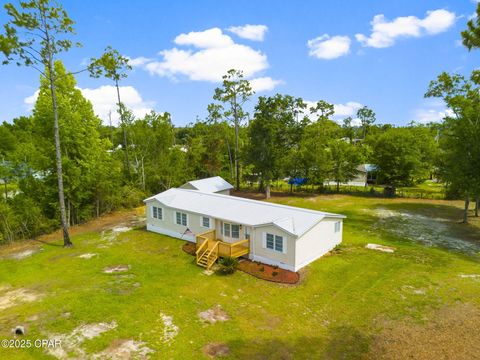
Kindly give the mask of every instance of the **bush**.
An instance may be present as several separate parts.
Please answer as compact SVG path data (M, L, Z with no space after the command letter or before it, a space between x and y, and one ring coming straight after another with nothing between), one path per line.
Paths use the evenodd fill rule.
M219 260L220 269L219 271L224 274L233 274L237 269L239 262L237 258L229 257L224 257Z

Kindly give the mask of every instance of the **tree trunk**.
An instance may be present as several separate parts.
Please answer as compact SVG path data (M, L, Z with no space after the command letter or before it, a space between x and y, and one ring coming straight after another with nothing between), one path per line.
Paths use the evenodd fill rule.
M336 184L336 190L338 194L340 191L340 183L338 180Z
M58 109L54 74L53 63L52 59L50 59L49 66L49 72L50 88L52 99L54 118L54 138L55 144L56 164L58 187L59 203L61 219L61 223L63 230L64 247L70 247L73 245L69 236L65 205L62 163L60 139Z
M480 197L478 196L476 196L475 201L475 217L476 217L480 216L478 215L480 203Z
M233 179L235 176L233 165L232 156L230 147L228 139L226 139L226 142L229 158L230 172Z
M8 192L7 183L7 179L4 179L4 185L5 197L5 201L8 201Z
M468 223L468 212L470 199L468 193L465 198L464 212L463 217L463 223Z
M270 199L271 195L270 190L270 182L267 182L266 186L265 187L265 191L266 199Z
M125 153L125 157L127 173L128 178L130 181L131 175L130 170L130 166L127 142L126 124L124 122L123 111L121 105L120 91L119 90L118 80L115 80L115 84L116 86L118 103L120 120L122 125L123 133L123 144Z
M235 166L236 186L236 191L240 190L240 176L239 161L238 157L239 147L239 143L238 139L239 135L239 126L238 121L239 120L235 119L235 156L234 154Z

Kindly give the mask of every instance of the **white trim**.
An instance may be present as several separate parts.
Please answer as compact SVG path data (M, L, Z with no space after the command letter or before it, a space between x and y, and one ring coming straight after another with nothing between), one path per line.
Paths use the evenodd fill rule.
M270 265L277 266L280 268L291 271L297 271L294 266L279 261L273 260L270 259L262 256L255 255L251 255L250 258L251 260L260 262L266 264Z
M185 240L191 242L195 242L195 235L189 235L177 232L167 229L166 229L156 226L149 224L147 224L147 230L150 231L161 234L166 235L183 240Z

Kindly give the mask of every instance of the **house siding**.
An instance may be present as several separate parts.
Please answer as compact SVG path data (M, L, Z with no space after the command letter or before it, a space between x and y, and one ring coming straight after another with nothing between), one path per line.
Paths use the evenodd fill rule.
M267 226L255 227L252 231L253 239L249 255L252 260L278 266L281 268L289 270L293 270L295 266L295 237L283 231L277 227L272 225ZM284 252L281 253L265 247L264 238L266 233L282 236L284 239Z
M297 240L295 246L296 246L295 255L295 271L307 265L325 254L332 249L342 241L343 223L342 219L333 219L325 218L316 225ZM335 223L339 221L341 223L339 232L335 233Z
M187 227L193 234L197 234L210 230L202 226L201 225L201 221L202 215L200 215L181 210L177 210L173 208L167 207L155 200L146 204L147 230L153 231L193 242L195 242L195 236L191 234L185 234ZM179 225L175 222L176 210L187 214L187 226ZM153 218L153 205L163 209L163 219L161 220ZM210 219L210 229L214 228L215 219Z

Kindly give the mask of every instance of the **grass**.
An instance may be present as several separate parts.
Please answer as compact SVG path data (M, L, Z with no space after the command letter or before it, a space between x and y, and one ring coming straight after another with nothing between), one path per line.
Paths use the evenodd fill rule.
M479 274L479 257L473 253L466 254L442 248L425 246L391 230L391 223L383 223L377 214L378 210L405 211L418 216L449 219L446 229L447 235L468 240L479 238L480 225L479 221L467 226L456 222L461 216L461 204L456 202L403 199L386 199L339 195L311 197L278 197L271 200L290 205L341 213L348 216L344 228L344 243L334 255L323 257L306 268L304 280L298 286L287 286L264 281L238 271L229 277L205 274L194 263L193 257L182 251L182 241L148 232L140 228L118 234L116 241L106 248L100 232L78 232L73 238L75 248L63 250L59 237L51 243L42 245L43 250L22 260L0 258L0 286L10 285L12 289L25 288L43 295L38 301L21 303L0 312L0 338L12 338L10 329L20 324L27 326L26 339L43 339L55 334L68 333L81 324L117 321L118 327L83 343L82 347L89 354L97 353L108 347L117 339L141 340L156 352L151 358L196 359L205 357L202 350L205 345L214 342L225 343L231 351L229 357L242 359L339 358L351 359L370 356L372 345L384 319L420 323L437 309L461 302L480 307L480 281L474 278L461 278L458 274ZM51 358L41 349L0 349L0 359L46 359ZM219 304L231 318L227 321L207 325L199 320L198 313L212 308ZM179 332L170 342L165 341L161 313L171 317ZM365 244L371 242L396 247L396 253L388 254L365 249ZM130 265L130 271L120 274L104 274L103 268L121 264ZM77 257L86 253L99 254L89 260ZM0 250L0 257L13 250L7 247Z

